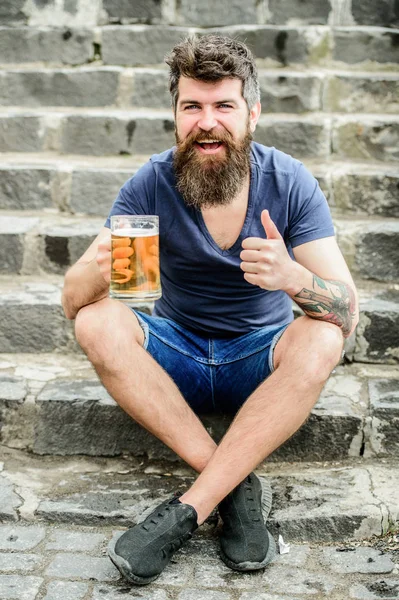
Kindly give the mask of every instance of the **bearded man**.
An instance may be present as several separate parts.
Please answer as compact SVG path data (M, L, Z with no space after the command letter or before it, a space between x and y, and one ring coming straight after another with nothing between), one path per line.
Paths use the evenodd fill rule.
M110 219L91 246L66 275L62 302L67 318L76 319L76 337L109 393L131 417L165 443L199 474L192 487L166 501L140 523L126 531L108 551L113 562L131 583L146 584L158 577L176 549L186 542L217 506L223 523L220 536L221 557L230 568L241 571L263 569L274 557L274 543L265 522L271 503L270 487L252 471L303 424L342 353L343 339L352 333L359 319L356 288L336 242L327 202L313 176L293 157L251 141L261 112L259 88L254 58L243 43L211 34L179 43L168 57L177 146L151 158L121 189L109 215L142 214L159 215L162 298L157 300L151 317L108 297L111 270ZM235 417L221 442L217 446L196 415L213 411L229 412ZM292 300L296 301L306 314L293 321Z

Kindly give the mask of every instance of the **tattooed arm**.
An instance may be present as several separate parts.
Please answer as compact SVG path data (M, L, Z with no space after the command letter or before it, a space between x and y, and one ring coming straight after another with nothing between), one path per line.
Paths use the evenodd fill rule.
M296 302L309 317L331 323L339 327L346 338L354 331L358 321L358 303L356 289L348 268L334 237L323 238L294 247L295 262L289 255L283 239L266 210L260 215L268 239L256 238L246 238L242 244L243 250L240 255L242 260L241 267L244 272L244 278L250 283L268 290L283 290Z
M313 274L313 283L311 289L304 288L298 293L293 296L293 298L301 308L309 317L330 322L340 327L345 337L349 336L352 330L353 322L356 315L356 300L354 291L350 285L340 281L329 280L325 280Z

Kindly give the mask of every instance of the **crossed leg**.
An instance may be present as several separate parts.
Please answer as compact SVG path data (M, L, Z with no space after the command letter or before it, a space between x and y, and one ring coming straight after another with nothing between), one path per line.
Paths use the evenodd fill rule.
M249 397L236 416L220 444L216 445L168 375L143 348L144 335L136 318L130 310L120 302L107 298L81 309L76 317L76 336L109 393L131 417L165 443L200 474L190 489L180 498L181 502L192 505L198 513L198 524L202 523L223 498L233 489L261 462L293 434L304 422L318 398L322 388L341 355L344 338L337 326L302 316L289 325L277 344L274 355L275 371Z

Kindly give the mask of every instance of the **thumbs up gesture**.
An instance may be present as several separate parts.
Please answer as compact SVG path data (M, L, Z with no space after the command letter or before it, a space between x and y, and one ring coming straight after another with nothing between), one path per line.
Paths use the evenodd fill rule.
M268 290L279 290L288 291L291 287L291 280L295 267L295 263L291 258L286 248L284 241L277 228L270 216L268 210L263 210L261 214L261 221L268 239L253 237L246 238L242 243L243 251L239 254L242 261L240 266L244 273L245 280L252 284Z

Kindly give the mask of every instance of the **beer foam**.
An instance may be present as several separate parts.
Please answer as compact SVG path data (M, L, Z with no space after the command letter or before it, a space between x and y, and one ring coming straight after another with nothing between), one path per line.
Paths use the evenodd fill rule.
M129 237L147 237L151 236L158 235L158 231L155 227L150 229L144 228L123 228L112 231L112 236Z

